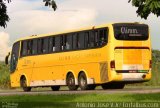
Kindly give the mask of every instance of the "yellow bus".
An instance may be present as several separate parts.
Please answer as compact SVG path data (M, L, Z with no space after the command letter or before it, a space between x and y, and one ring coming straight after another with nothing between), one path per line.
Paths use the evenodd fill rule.
M113 23L76 30L60 33L56 33L44 35L34 35L24 38L18 40L13 44L12 53L11 51L10 69L11 87L22 87L24 91L31 91L31 87L50 87L54 91L59 90L61 86L68 86L69 90L77 90L79 86L81 90L93 90L97 85L101 85L103 89L120 89L124 88L125 84L132 83L138 83L148 81L151 79L151 50L149 29L148 25L136 22L137 23Z

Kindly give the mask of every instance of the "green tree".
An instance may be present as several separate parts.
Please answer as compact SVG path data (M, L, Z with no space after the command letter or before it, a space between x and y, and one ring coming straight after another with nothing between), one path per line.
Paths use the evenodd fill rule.
M0 0L0 26L3 26L5 28L7 24L5 23L9 21L9 16L7 14L7 7L4 1L2 0ZM8 4L10 1L11 0L8 0Z
M10 0L0 0L0 26L1 26L5 28L7 25L7 21L8 23L10 19L7 13L7 8L6 3L10 3L12 1ZM54 0L43 0L44 3L45 1L45 6L47 6L52 7L54 11L57 9L57 6Z
M50 7L51 6L54 10L54 12L57 8L56 2L53 0L43 0L44 3L45 1L45 6L49 6Z
M160 0L129 0L129 2L132 2L132 5L138 8L136 12L137 12L138 16L140 16L142 18L147 19L148 16L152 13L158 17L159 15L160 17Z

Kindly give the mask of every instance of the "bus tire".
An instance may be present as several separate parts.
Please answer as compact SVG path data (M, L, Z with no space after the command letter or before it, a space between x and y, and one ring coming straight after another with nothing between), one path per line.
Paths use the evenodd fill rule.
M69 89L70 90L77 90L78 89L78 85L75 84L75 79L73 74L71 73L70 72L67 76L66 82Z
M86 73L80 73L78 80L79 88L80 86L81 90L91 90L95 89L96 86L92 85L88 85L87 82L87 78L85 74Z
M52 91L59 91L60 87L61 86L51 86Z
M20 82L21 87L22 87L24 92L30 92L31 91L31 87L27 87L27 82L26 77L22 76L24 77L21 77Z

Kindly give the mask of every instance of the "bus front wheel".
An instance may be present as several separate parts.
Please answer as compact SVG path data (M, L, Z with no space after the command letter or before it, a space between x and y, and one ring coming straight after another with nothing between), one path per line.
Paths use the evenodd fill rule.
M69 89L70 90L77 90L78 89L78 85L75 84L75 79L73 74L71 72L68 76L67 74L67 78L66 82Z
M27 87L27 81L25 77L23 76L20 81L20 84L23 89L23 91L27 92L31 91L31 87Z

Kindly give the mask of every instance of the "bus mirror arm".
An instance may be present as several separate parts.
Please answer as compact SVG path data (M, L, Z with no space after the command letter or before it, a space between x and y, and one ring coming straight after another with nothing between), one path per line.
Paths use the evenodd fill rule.
M10 51L7 56L5 58L5 64L8 65L9 64L8 59L10 55Z

